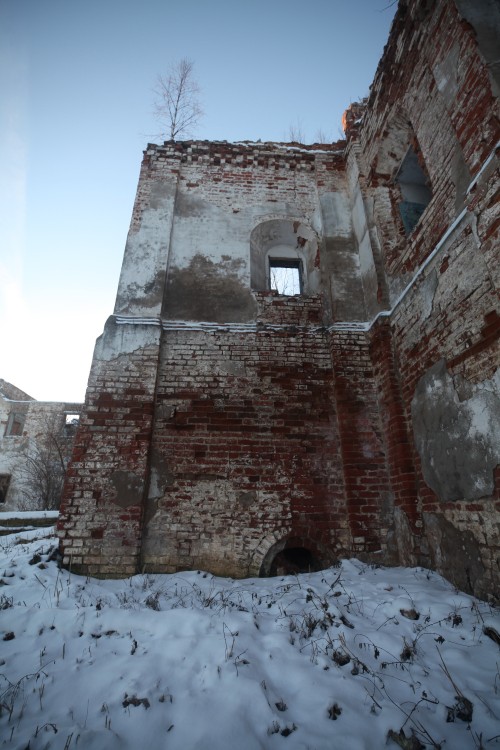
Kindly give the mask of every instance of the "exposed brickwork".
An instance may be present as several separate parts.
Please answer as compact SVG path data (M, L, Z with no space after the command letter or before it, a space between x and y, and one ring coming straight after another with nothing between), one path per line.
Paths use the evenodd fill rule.
M306 148L293 144L202 142L150 144L144 154L115 311L96 350L87 398L87 413L78 437L59 530L66 564L101 575L125 575L142 567L164 571L198 567L229 575L255 575L268 569L272 556L302 546L324 565L340 554L356 554L368 559L434 566L461 586L482 595L494 595L500 580L500 502L498 498L499 342L499 109L489 48L467 0L401 3L368 100L351 106L345 118L347 142ZM302 275L303 294L293 297L270 290L269 258L290 260ZM400 173L408 162L419 176L410 199L404 195ZM411 226L400 204L405 201L422 208Z
M75 443L72 464L68 472L66 484L66 502L61 511L60 523L64 549L64 563L77 572L81 570L110 577L132 574L137 569L140 547L143 500L148 473L148 462L154 402L154 394L159 346L150 345L120 356L110 361L94 359L86 397L85 412Z
M131 224L132 230L140 225L142 212L149 204L152 186L156 180L162 180L172 175L178 176L186 196L208 197L211 204L236 213L249 203L267 201L270 205L286 201L299 202L302 211L308 212L316 209L316 190L323 192L343 184L345 168L343 141L329 146L321 146L321 150L305 147L294 147L279 148L279 144L233 144L225 142L188 142L183 143L167 142L163 146L149 145L144 154L138 191Z
M279 332L266 330L249 333L166 332L162 348L153 447L156 498L150 500L142 560L146 567L169 571L184 567L209 567L219 573L258 574L261 561L253 558L262 537L293 535L308 547L311 540L324 549L323 560L348 549L347 524L332 385L332 369L324 332L284 330ZM294 304L288 299L287 308L294 318L302 312L299 297Z
M498 283L499 277L499 178L496 146L499 136L498 103L492 96L490 75L478 48L478 39L472 26L461 18L453 2L440 2L428 7L422 24L425 5L411 4L396 16L395 27L375 79L356 146L366 178L360 178L366 196L373 201L375 221L382 236L383 262L394 300L442 239L440 249L391 315L392 344L387 343L385 356L371 349L377 369L387 369L392 361L396 364L388 390L389 404L382 399L382 412L390 464L392 451L397 456L390 469L392 487L396 489L399 464L401 490L408 496L398 499L416 535L413 541L432 565L483 596L498 587L500 552L497 473L494 494L472 502L464 499L445 504L426 483L422 471L422 460L415 447L410 408L417 384L435 363L443 360L464 398L491 381L500 364ZM431 179L433 199L409 238L405 238L396 204L401 199L393 179L398 162L412 137L417 141ZM481 561L473 576L450 567L467 568L466 553L448 562L435 546L437 537L429 530L428 549L419 540L423 526L441 517L464 536L455 540L464 551L469 545L467 534L472 534L478 547L470 554ZM419 60L419 65L401 65L403 59ZM387 348L393 347L392 360ZM397 409L391 420L390 409Z
M341 450L349 524L352 537L352 548L358 555L367 552L378 552L385 549L387 528L391 521L393 501L390 488L386 459L382 436L372 362L366 333L333 333L331 337L331 353L334 371L335 392L341 440Z
M463 205L465 188L487 158L500 137L498 105L493 102L488 70L478 51L475 33L469 24L462 21L453 2L439 2L428 13L422 25L419 3L410 4L406 11L397 14L393 31L373 85L364 120L361 140L366 172L369 186L379 187L374 196L378 224L384 235L388 276L403 274L414 270L427 256ZM432 184L433 198L424 218L407 242L396 205L400 198L393 179L406 146L404 130L408 125L419 143ZM409 64L400 64L405 58Z

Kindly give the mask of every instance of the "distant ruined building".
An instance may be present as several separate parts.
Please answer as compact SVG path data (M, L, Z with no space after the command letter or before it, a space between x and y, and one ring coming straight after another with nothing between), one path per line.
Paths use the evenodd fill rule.
M500 8L494 0L413 0L400 3L368 100L350 107L345 116L346 142L308 146L275 143L171 142L146 147L114 311L96 345L82 420L69 470L59 528L64 564L79 572L108 577L196 568L236 577L321 568L346 555L384 564L423 565L439 570L459 587L484 597L500 592L500 427L499 286Z
M77 426L83 405L79 403L39 402L15 386L0 377L0 511L39 510L50 510L59 508L65 471L71 454Z

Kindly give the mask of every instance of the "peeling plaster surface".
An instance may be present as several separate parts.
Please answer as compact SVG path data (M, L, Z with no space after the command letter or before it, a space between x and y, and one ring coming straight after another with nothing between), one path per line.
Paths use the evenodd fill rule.
M497 0L482 0L478 2L474 0L456 0L458 8L463 17L473 26L477 37L477 42L482 53L488 64L488 68L491 78L493 90L496 96L500 95L500 61L498 51L498 42L500 31L500 8Z
M433 311L434 297L438 284L437 272L433 269L423 281L421 287L421 319L426 319L430 317Z
M223 322L244 322L254 319L257 307L247 284L241 282L238 272L243 262L225 257L217 264L199 253L191 261L187 268L171 268L165 297L164 312L169 319Z
M442 516L437 514L423 513L424 529L429 545L432 565L457 586L462 590L473 592L477 595L485 595L486 591L481 588L484 571L479 544L473 533L469 530L458 530L457 526Z
M144 483L142 479L132 472L120 470L113 473L110 478L112 485L116 491L116 499L113 501L122 508L138 505L140 503Z
M176 213L172 232L171 265L180 268L187 268L195 256L202 255L215 263L219 262L225 254L235 260L248 261L248 235L245 218L239 213L234 213L223 209L198 196L180 192L176 206ZM248 268L242 266L240 270L243 278L249 279Z
M457 73L460 49L457 42L448 52L445 58L435 64L433 71L437 86L445 101L452 104L456 96L458 88Z
M329 279L331 302L335 320L339 321L346 320L364 320L366 316L359 266L360 260L358 250L354 238L346 239L329 239L326 243L326 250L324 262Z
M105 361L110 361L124 354L128 354L148 346L154 346L158 345L160 336L160 328L148 325L120 325L115 323L114 316L107 320L104 333L97 339L94 357L96 360Z
M500 369L492 379L478 384L468 384L457 378L457 385L446 369L444 361L440 361L426 372L418 383L412 403L412 417L415 440L422 463L423 474L426 482L441 500L450 501L462 499L470 500L491 495L494 490L494 469L500 462Z
M131 313L143 315L159 314L162 298L164 277L168 259L170 232L175 200L175 183L165 181L159 181L153 184L148 206L143 211L139 228L135 231L129 232L124 256L115 309L115 313Z
M337 193L330 192L322 195L320 199L323 216L323 232L325 236L350 237L352 233L352 225L350 212L346 193L335 192Z

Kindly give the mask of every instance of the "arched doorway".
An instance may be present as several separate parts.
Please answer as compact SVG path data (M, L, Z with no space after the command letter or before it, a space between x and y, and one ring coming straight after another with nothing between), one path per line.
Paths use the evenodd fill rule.
M333 561L333 556L314 542L296 537L289 537L274 544L267 552L262 562L259 573L259 577L268 577L313 572L329 567Z

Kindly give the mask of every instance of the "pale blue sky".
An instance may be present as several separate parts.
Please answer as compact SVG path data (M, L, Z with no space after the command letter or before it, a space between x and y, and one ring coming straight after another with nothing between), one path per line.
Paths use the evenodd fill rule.
M152 115L152 90L157 75L183 56L194 60L205 116L195 135L203 140L285 140L290 126L299 123L310 143L320 128L334 140L341 138L340 118L348 104L366 95L387 38L395 7L389 0L232 0L0 0L0 375L40 400L83 400L95 340L112 311L143 149L158 128Z

